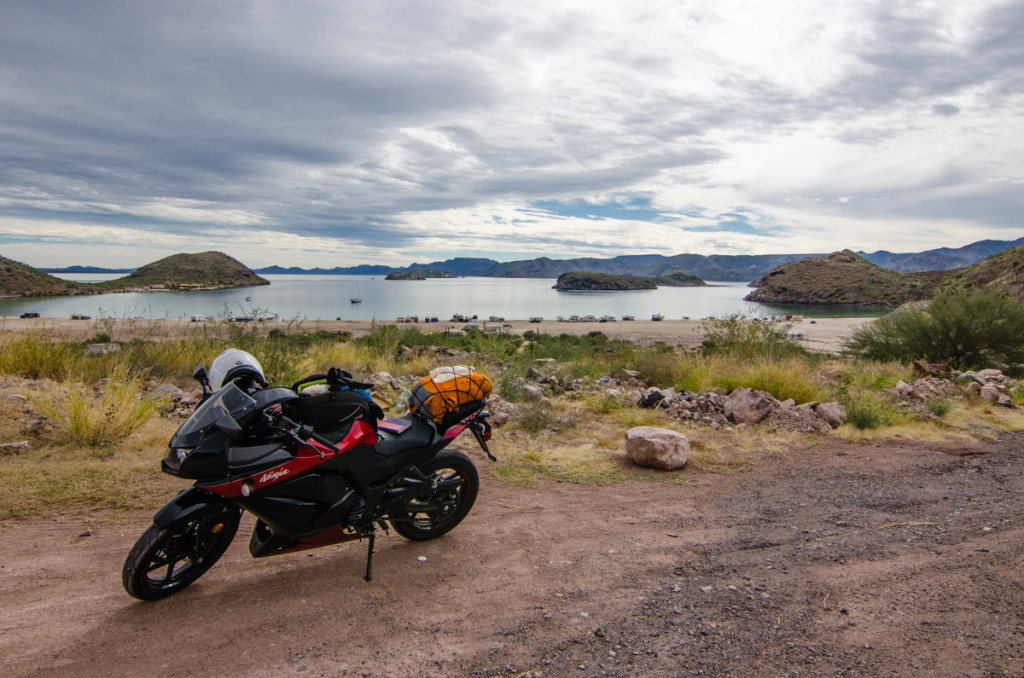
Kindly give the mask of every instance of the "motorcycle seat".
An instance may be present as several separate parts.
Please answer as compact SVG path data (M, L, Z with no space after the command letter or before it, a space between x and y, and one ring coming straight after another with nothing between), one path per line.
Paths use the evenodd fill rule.
M427 446L432 443L436 435L436 430L432 424L419 416L410 413L398 418L409 423L409 427L399 433L395 433L383 430L378 430L378 440L374 447L375 452L384 456L391 456L414 448Z

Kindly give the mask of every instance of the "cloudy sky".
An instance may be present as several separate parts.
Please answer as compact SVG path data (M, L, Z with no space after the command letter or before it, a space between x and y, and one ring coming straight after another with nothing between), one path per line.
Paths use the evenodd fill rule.
M651 253L811 253L845 248L905 252L1024 236L1024 0L827 0L615 0L466 1L266 0L42 0L3 3L0 24L0 254L37 266L79 264L136 266L176 252L219 249L251 265L345 266L366 263L408 264L464 255L511 259Z

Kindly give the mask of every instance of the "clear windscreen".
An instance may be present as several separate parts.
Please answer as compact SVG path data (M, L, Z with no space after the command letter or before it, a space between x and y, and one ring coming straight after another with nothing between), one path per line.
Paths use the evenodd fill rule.
M204 432L227 414L237 421L256 408L256 402L232 383L229 383L200 405L191 416L177 431L171 442L172 447L184 448L195 447L201 442Z

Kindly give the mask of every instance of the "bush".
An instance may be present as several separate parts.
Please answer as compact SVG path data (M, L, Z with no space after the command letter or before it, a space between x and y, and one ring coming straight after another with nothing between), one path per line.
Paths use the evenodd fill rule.
M726 318L708 319L701 326L704 336L702 347L705 354L721 353L744 359L778 359L807 354L805 350L787 338L786 334L791 325L764 318L747 318L737 314Z
M866 326L857 329L846 343L846 350L850 353L874 360L892 360L911 361L923 358L930 362L945 363L956 369L995 367L1011 374L1024 373L1024 304L1007 294L995 291L975 290L942 293L926 304L902 308Z
M67 383L60 394L55 396L45 395L33 400L40 413L49 419L55 431L65 440L75 444L96 447L106 447L120 441L141 426L155 411L152 402L142 397L142 381L129 376L124 371L116 370L102 387L102 392L95 397L85 385L72 382Z

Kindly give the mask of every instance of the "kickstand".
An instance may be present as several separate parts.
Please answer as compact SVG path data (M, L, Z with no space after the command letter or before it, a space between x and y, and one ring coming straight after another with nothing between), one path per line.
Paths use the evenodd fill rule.
M364 578L366 582L370 582L372 579L372 561L374 549L375 538L376 530L374 529L369 536L365 576Z

